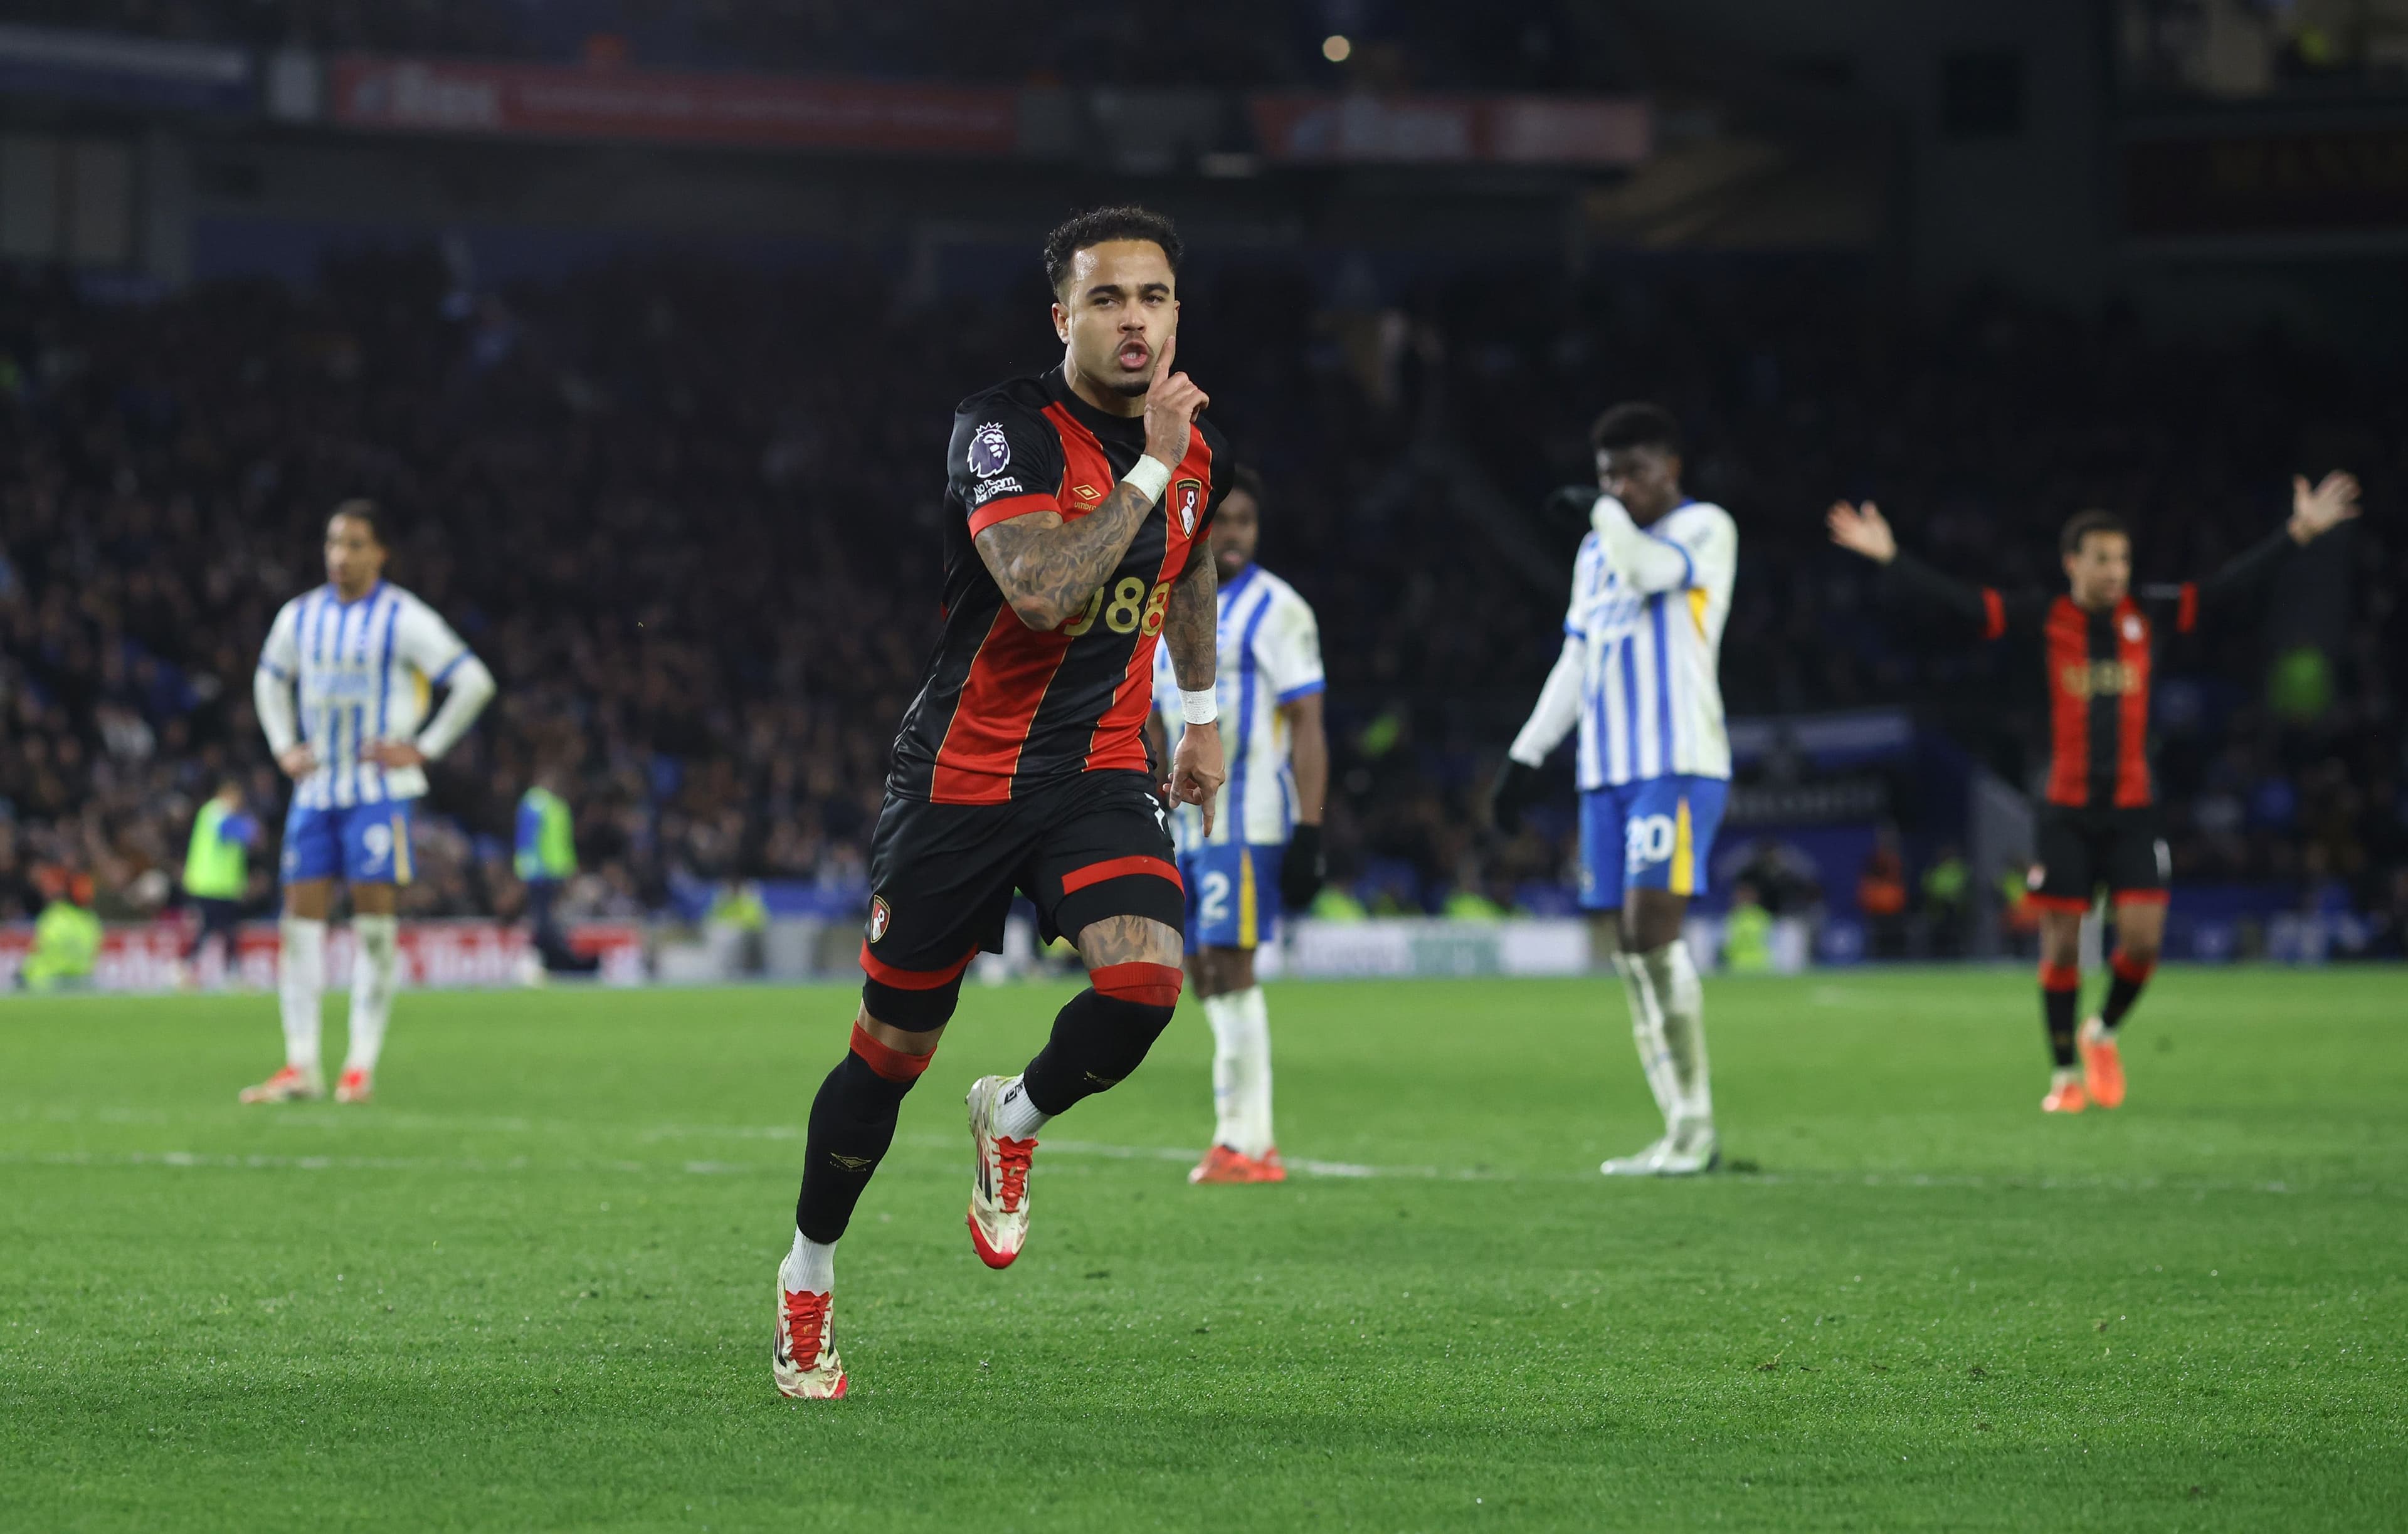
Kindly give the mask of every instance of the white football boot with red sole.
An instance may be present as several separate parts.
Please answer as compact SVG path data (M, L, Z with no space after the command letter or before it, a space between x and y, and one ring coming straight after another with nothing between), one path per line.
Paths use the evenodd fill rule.
M1013 1139L996 1134L993 1125L1006 1078L986 1075L974 1082L966 1099L976 1163L967 1221L974 1246L982 1261L993 1270L1006 1268L1016 1258L1025 1242L1029 1221L1028 1178L1037 1139Z

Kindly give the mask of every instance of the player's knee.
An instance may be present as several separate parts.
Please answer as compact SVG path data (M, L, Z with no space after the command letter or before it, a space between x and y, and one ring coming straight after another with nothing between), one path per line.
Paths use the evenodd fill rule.
M862 993L864 1014L904 1032L920 1033L946 1026L958 1004L963 977L958 973L944 983L924 988L897 987L871 976L865 979Z
M926 1070L935 1052L917 1053L895 1047L876 1038L857 1021L853 1030L848 1053L830 1080L828 1087L850 1101L898 1101Z
M2117 976L2132 983L2143 982L2149 977L2160 957L2159 944L2155 941L2126 941L2120 943L2111 959L2111 968Z
M1182 972L1174 965L1141 961L1134 961L1100 966L1090 973L1091 984L1099 997L1134 1006L1161 1009L1166 1015L1176 1006L1183 983Z

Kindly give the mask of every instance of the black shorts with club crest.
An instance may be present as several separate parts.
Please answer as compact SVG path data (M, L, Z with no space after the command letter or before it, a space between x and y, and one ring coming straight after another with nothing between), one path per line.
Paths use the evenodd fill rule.
M865 973L864 1003L872 1017L910 1031L939 1026L950 1016L965 971L978 951L1000 951L1007 916L1015 891L1026 894L1037 908L1041 940L1077 935L1092 923L1111 916L1137 915L1182 931L1185 901L1165 817L1147 773L1109 770L1081 773L998 803L956 805L888 795L871 844L868 871L872 896L860 958Z
M2172 866L2161 815L2156 805L2113 806L2074 806L2043 804L2035 828L2035 863L2027 879L2031 902L2042 908L2073 912L2088 911L2102 886L2115 902L2148 903L2167 901Z

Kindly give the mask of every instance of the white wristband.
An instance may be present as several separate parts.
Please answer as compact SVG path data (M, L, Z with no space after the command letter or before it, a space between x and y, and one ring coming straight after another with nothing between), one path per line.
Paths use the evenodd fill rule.
M1159 502L1168 488L1172 470L1152 455L1140 455L1129 472L1123 478L1123 482L1138 489L1143 493L1149 505Z
M1210 688L1198 690L1191 690L1182 688L1180 691L1182 718L1188 724L1197 725L1217 722L1217 688Z

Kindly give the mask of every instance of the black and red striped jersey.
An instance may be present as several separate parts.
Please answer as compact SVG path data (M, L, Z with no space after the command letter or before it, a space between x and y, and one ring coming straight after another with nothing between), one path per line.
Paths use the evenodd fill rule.
M1206 534L1230 478L1226 446L1216 430L1198 420L1164 499L1140 524L1121 561L1078 614L1052 631L1031 630L1011 608L972 542L981 530L1015 517L1050 510L1073 522L1100 505L1145 449L1142 419L1108 415L1075 396L1058 368L976 393L958 407L948 452L941 634L895 744L887 789L899 797L945 803L998 803L1082 771L1150 769L1142 728L1150 704L1154 652L1172 589L1209 551Z
M1977 621L1985 639L2038 639L2048 703L2049 763L2043 798L2052 805L2131 808L2154 803L2148 719L2160 633L2189 634L2205 615L2263 579L2292 544L2286 533L2277 532L2201 581L2142 587L2110 609L2085 610L2065 594L2002 595L1997 589L1958 581L1901 551L1889 563L1890 577L1907 589Z

